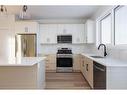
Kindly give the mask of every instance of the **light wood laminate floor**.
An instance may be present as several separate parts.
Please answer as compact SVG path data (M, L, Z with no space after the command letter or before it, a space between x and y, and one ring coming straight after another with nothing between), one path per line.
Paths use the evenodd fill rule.
M73 89L71 90L76 89L90 89L90 88L87 82L84 78L81 73L59 73L51 72L47 72L46 75L46 88L44 89Z

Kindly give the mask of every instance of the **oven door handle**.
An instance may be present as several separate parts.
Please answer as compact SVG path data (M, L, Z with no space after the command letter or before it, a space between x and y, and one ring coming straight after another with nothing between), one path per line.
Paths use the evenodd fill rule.
M57 55L57 58L73 58L73 56L66 56L62 55L64 56L60 55Z

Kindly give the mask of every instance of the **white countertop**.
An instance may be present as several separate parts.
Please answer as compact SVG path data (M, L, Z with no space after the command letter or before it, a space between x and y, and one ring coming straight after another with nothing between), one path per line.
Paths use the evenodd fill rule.
M8 59L4 60L6 59L0 59L0 66L32 66L43 60L45 60L46 57L20 57L18 58L14 57L16 58L11 58L7 60Z
M90 56L94 56L96 54L88 54L82 53L81 55L85 56L93 60L93 61L97 61L96 62L101 64L105 66L116 67L121 67L119 66L123 67L127 67L127 61L123 61L118 59L108 58L110 57L98 58L94 58Z

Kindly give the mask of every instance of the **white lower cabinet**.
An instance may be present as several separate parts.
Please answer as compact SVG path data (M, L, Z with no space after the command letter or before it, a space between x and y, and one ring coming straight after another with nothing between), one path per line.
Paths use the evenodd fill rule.
M93 61L90 59L84 56L81 56L81 61L82 59L81 64L81 71L83 75L91 87L92 89L93 87Z

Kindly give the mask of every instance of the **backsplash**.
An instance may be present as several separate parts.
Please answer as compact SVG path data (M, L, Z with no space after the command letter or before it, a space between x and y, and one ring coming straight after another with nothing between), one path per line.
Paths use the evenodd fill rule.
M110 57L122 60L127 61L127 46L120 45L122 46L115 46L109 47L109 51L108 49L109 55Z
M91 52L92 47L91 49L90 47L94 46L90 44L54 44L50 45L52 44L48 45L44 44L42 45L41 46L41 51L42 55L45 54L56 54L58 48L65 48L63 47L67 48L71 48L73 53L76 54L84 53L88 53ZM39 55L41 55L40 53Z
M104 52L103 54L103 47L102 47L98 50L96 45L94 44L55 44L49 45L43 44L45 45L41 45L41 54L38 54L39 56L47 54L56 54L58 48L63 47L65 47L72 48L72 52L75 54L86 53L95 54L103 56ZM127 46L125 45L121 45L123 46L106 46L107 52L107 57L108 57L121 60L126 61L127 61Z

